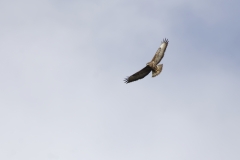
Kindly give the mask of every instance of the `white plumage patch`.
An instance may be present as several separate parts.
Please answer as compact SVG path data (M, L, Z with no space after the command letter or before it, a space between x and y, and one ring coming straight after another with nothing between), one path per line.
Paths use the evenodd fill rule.
M160 46L160 48L164 48L168 45L166 43L162 43Z

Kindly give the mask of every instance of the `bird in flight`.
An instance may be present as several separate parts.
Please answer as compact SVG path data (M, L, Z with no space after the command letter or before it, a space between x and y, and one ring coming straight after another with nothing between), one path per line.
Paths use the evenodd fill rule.
M146 67L145 67L141 70L134 74L130 76L125 79L124 80L124 81L126 84L131 82L136 81L143 78L149 74L152 70L152 77L155 77L161 73L163 66L163 64L158 65L158 64L162 59L164 56L164 54L168 45L169 40L165 38L156 52L152 60L146 64Z

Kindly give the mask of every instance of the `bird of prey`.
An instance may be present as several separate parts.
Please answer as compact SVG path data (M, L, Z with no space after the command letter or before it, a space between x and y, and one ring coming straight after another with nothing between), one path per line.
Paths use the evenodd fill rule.
M163 64L158 65L158 64L162 59L164 56L164 54L168 45L169 40L165 38L156 52L152 60L146 64L146 67L145 67L141 70L136 73L125 79L124 78L125 83L129 83L135 81L136 81L143 78L149 74L152 70L152 77L155 77L161 73L163 66Z

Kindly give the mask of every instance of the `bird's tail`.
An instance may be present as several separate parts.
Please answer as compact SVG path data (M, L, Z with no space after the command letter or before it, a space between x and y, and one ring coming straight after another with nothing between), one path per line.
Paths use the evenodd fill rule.
M158 65L156 66L156 70L153 70L152 73L152 77L155 77L161 73L163 66L163 64Z

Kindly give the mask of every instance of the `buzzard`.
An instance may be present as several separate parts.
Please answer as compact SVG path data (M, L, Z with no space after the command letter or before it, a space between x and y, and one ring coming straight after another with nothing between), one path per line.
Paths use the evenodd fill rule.
M152 77L155 77L161 73L163 66L163 64L158 65L158 64L162 59L164 56L164 54L168 45L169 40L165 38L156 52L152 60L146 64L146 67L145 67L141 70L134 74L129 77L128 76L125 80L124 79L125 83L129 83L135 81L136 81L143 78L149 74L152 70Z

